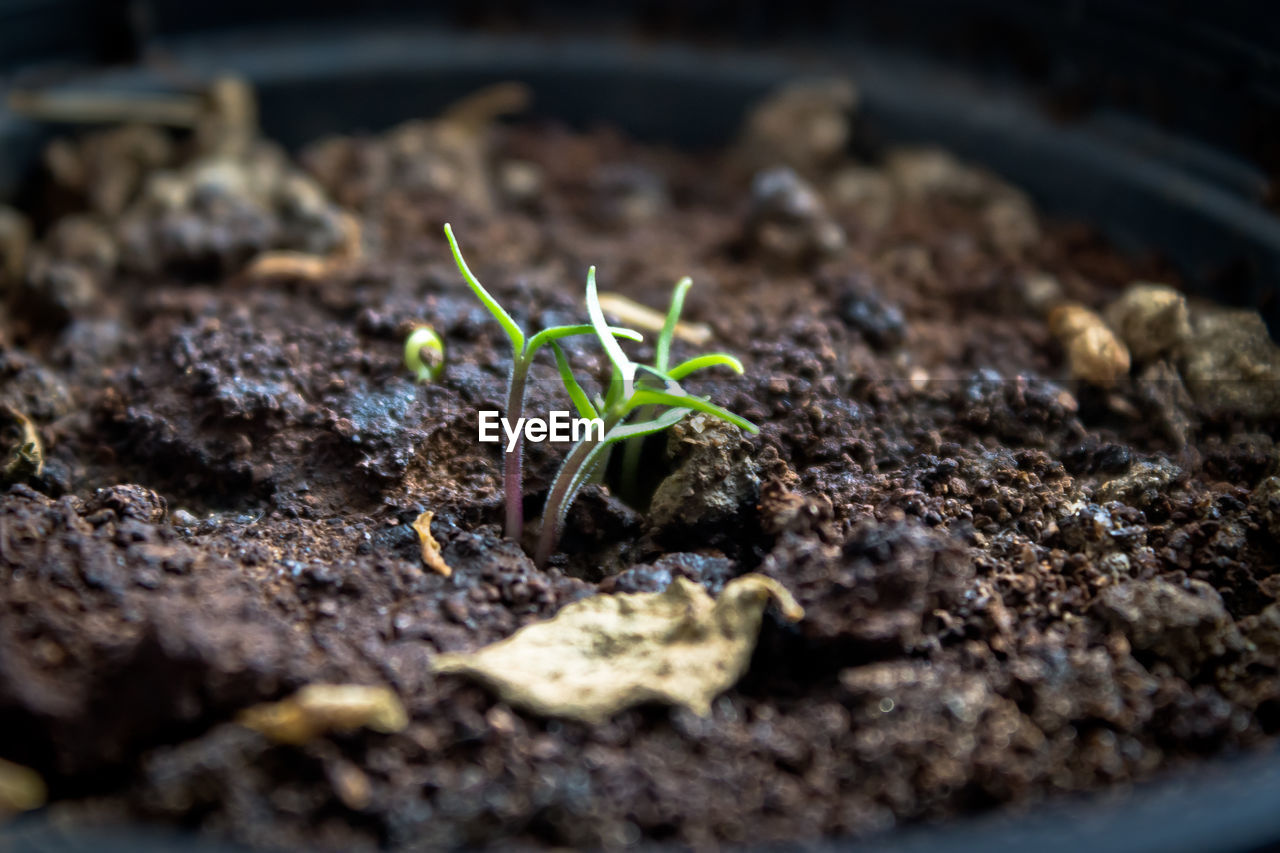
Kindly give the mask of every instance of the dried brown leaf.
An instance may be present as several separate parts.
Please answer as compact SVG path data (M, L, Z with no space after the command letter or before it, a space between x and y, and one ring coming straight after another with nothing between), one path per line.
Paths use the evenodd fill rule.
M443 654L432 662L435 672L463 674L484 683L510 704L538 714L601 723L619 711L643 702L656 701L686 707L701 715L709 713L711 700L738 681L749 665L767 603L776 600L785 618L796 622L804 612L782 585L762 575L750 574L731 581L714 601L701 586L679 577L662 593L600 595L565 606L554 618L527 626L509 638L471 653Z
M1130 371L1130 355L1126 346L1098 314L1078 303L1061 303L1050 312L1048 322L1051 333L1059 340L1066 354L1071 377L1104 387L1110 386Z
M433 511L424 511L415 520L412 525L420 540L422 560L426 566L444 577L452 576L452 569L444 560L441 554L441 548L438 542L431 533L430 525L434 515Z
M602 311L625 325L653 332L661 331L666 319L665 315L627 297L614 293L601 293L598 298ZM674 331L675 337L696 345L705 344L712 336L712 329L705 324L677 321Z
M333 258L289 250L273 250L262 253L255 257L245 270L247 276L254 279L296 279L312 281L321 279L334 268Z
M21 434L0 468L0 482L19 482L31 477L39 477L44 469L44 449L39 433L33 421L23 413L9 406L2 406L0 410L0 414L6 415L19 429Z
M362 727L384 733L395 733L403 730L408 724L408 716L401 702L394 692L385 687L348 684L312 684L303 688L288 698L277 702L260 704L244 710L237 719L240 725L258 732L279 743L297 745L306 743L329 732L348 732Z
M47 797L46 785L39 773L24 766L0 759L0 816L39 808L44 805Z

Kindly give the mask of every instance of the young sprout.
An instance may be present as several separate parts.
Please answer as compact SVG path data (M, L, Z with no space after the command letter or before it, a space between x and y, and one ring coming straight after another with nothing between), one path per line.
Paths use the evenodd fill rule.
M667 372L669 366L670 348L683 306L686 294L692 285L692 280L686 276L676 284L665 320L655 346L654 368L661 373ZM637 498L639 468L645 439L643 437L628 441L625 446L621 470L621 487L633 503ZM654 413L654 408L649 406L641 409L636 416L641 421L650 419ZM742 368L736 359L726 355L730 367L741 374Z
M444 231L459 271L476 296L504 330L511 343L513 358L509 376L505 416L509 423L517 423L522 416L528 373L537 352L544 346L565 337L603 332L611 342L615 336L641 341L643 336L629 329L583 324L550 327L528 337L510 315L481 284L471 272L463 257L450 225L446 223ZM504 452L504 491L506 507L505 530L507 537L517 542L521 542L523 530L523 497L522 474L523 431L517 436L514 448Z
M430 326L422 325L415 328L406 339L404 350L404 360L407 367L412 371L419 382L433 382L439 379L444 370L444 347L442 339Z
M691 283L687 277L676 286L666 322L657 342L654 366L633 363L618 345L616 332L606 324L599 302L593 266L587 275L586 300L591 324L613 367L605 396L592 403L574 377L562 352L555 345L556 365L569 394L582 418L601 418L604 423L603 439L589 431L586 436L572 447L554 480L546 503L534 557L536 565L544 567L559 540L569 507L611 446L624 441L639 442L678 423L688 412L702 411L754 434L759 429L747 420L700 397L689 394L679 384L679 380L700 369L725 365L740 374L744 368L737 359L726 353L703 354L668 369L671 340L682 309L684 297Z

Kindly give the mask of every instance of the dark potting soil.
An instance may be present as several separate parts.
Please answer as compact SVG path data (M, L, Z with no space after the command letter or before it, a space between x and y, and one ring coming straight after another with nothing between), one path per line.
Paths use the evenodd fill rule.
M845 836L1140 779L1213 753L1258 745L1280 729L1280 506L1273 416L1193 400L1181 381L1186 354L1151 357L1108 386L1075 381L1045 314L1065 298L1102 310L1134 280L1179 283L1159 262L1121 258L1083 226L1042 222L1018 191L934 152L888 152L873 164L788 158L794 170L761 178L750 148L696 155L539 123L480 129L418 123L375 137L321 141L300 155L309 179L265 144L156 180L194 155L142 128L60 142L34 216L40 238L5 280L11 309L0 325L0 403L32 419L45 443L42 473L14 473L0 501L0 756L40 771L62 821L129 820L188 827L261 847L612 846L643 839L704 845ZM651 506L631 507L594 485L575 504L561 551L544 572L501 534L501 451L477 442L476 409L501 409L509 354L504 337L458 277L440 232L449 220L478 276L529 328L582 319L583 274L595 263L602 288L663 311L675 280L693 277L684 319L711 328L706 346L677 343L676 357L722 348L743 359L745 376L709 373L689 386L762 425L757 437L685 425L647 448L651 488L667 474L692 484ZM717 589L748 570L779 579L808 611L798 626L767 618L750 673L703 717L652 705L595 726L525 715L464 680L428 672L436 652L475 649L597 591L658 590L680 575ZM314 682L389 684L413 718L401 735L358 731L284 747L232 722L237 712ZM447 372L436 384L416 385L402 363L403 336L417 322L431 323L447 343ZM263 250L289 249L339 257L345 214L358 220L362 249L314 271L272 274L245 268ZM528 446L525 507L535 519L565 446ZM411 522L429 508L452 578L425 569ZM549 358L535 369L527 411L568 408ZM568 351L583 373L601 380L606 366L589 340L573 340Z

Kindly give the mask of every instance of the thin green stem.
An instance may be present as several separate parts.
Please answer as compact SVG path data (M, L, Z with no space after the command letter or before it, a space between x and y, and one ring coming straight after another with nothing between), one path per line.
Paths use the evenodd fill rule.
M578 492L601 461L601 454L620 441L632 440L668 429L690 412L689 408L681 407L667 410L651 421L633 424L621 423L625 413L613 412L605 416L605 432L603 439L593 438L582 440L571 449L554 481L544 509L543 524L535 552L535 565L544 567L559 540L567 513Z
M637 504L640 496L639 479L639 472L645 437L638 437L626 442L623 451L619 482L624 493L624 500L633 506ZM645 421L651 419L654 413L653 407L646 407L637 411L637 421Z

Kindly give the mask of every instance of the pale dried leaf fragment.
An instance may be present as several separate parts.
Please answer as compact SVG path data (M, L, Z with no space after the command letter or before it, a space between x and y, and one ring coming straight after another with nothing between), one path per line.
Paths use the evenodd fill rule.
M787 590L774 579L751 573L731 581L715 601L701 586L679 577L662 593L599 595L566 606L552 619L527 626L509 638L474 652L439 655L432 664L435 672L464 674L487 685L509 704L542 715L599 723L629 707L652 700L685 707L703 716L709 713L712 699L738 681L748 667L768 602L776 600L784 618L797 622L805 613Z
M47 788L41 775L28 767L0 759L0 816L36 809L44 805L47 798Z
M318 281L360 260L363 254L362 231L359 220L347 211L339 211L342 234L341 241L329 255L320 255L294 250L269 250L259 253L245 269L245 275L250 279L292 279L311 282Z
M256 705L241 712L236 721L241 725L260 733L279 744L302 745L330 732L347 732L362 728L388 734L402 731L408 726L408 715L396 694L387 687L348 684L311 684L282 701Z
M8 419L18 427L20 436L0 467L0 482L20 482L30 477L40 477L44 468L44 449L39 433L34 423L23 413L9 406L2 406L0 410L0 414L7 415Z
M14 209L0 204L0 273L6 280L5 285L10 286L22 277L32 240L32 229L30 221L26 216ZM4 290L0 288L0 296Z
M532 90L525 84L513 81L505 81L484 87L450 104L441 115L439 120L465 127L475 133L482 133L505 115L512 115L526 111L533 100Z
M603 312L623 325L654 332L662 331L665 321L665 315L626 297L615 293L601 293L598 301ZM711 328L705 324L677 321L674 331L675 337L696 345L706 344L713 334Z
M250 279L296 279L310 281L322 279L333 267L334 263L331 258L292 250L273 250L259 253L244 271Z
M413 522L412 527L420 539L422 560L426 566L444 577L451 577L453 569L444 561L441 551L441 547L430 531L430 525L434 515L433 511L424 511Z

